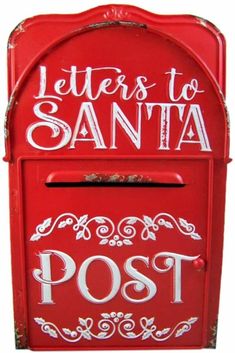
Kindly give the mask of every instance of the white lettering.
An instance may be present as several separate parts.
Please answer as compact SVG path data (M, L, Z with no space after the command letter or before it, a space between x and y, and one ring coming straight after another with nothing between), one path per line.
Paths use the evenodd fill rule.
M50 151L59 149L65 146L69 141L71 137L71 131L70 127L67 123L60 119L56 118L41 111L41 107L49 105L50 109L48 111L49 114L55 114L58 110L58 106L56 103L49 101L42 101L44 102L37 103L34 107L34 112L36 116L40 119L44 120L46 122L40 122L32 124L28 127L26 134L28 142L35 148L37 149ZM58 137L62 132L62 137L59 143L52 147L46 147L38 144L34 141L33 137L33 133L37 128L47 127L51 129L52 133L51 137L54 138Z
M86 67L82 70L72 64L68 69L60 68L61 77L53 81L53 77L49 76L46 66L41 65L39 68L40 78L38 94L34 99L45 99L35 105L33 109L35 116L43 121L33 123L27 128L26 137L30 145L38 150L52 151L60 149L66 146L70 149L75 149L78 143L85 142L92 142L91 148L105 150L117 150L122 140L118 141L118 131L123 131L127 138L127 143L137 149L146 148L147 153L157 147L158 151L180 150L190 144L196 144L195 149L205 152L211 152L211 149L200 105L191 103L192 100L204 91L200 89L198 80L193 78L185 82L183 73L179 72L174 67L165 73L168 77L167 90L170 102L147 102L143 101L148 97L149 90L156 86L156 83L149 83L148 78L142 75L135 76L132 80L133 84L129 84L131 78L124 74L120 68L111 66L97 67ZM62 102L68 94L76 98L87 97L85 102L78 99L78 113L74 120L69 116L71 126L66 122L67 116L63 120L52 115L58 112L59 106L53 100L57 99ZM103 96L116 95L125 103L132 99L136 110L135 116L130 116L130 110L128 106L125 114L125 109L120 107L119 101L110 101L109 106L101 111L98 109L102 103L95 102ZM157 140L157 146L151 145L153 140L150 136L150 132L146 127L146 120L151 120L155 106L157 113L157 126L151 130ZM45 127L50 129L51 137L54 141L46 143L43 132ZM179 103L183 100L191 104ZM110 134L108 138L106 135L108 130ZM68 106L72 104L71 97ZM147 119L142 115L147 113ZM178 136L176 129L180 131ZM102 119L102 125L99 120ZM144 134L148 134L145 138Z
M142 103L137 103L138 110L137 119L137 129L134 129L130 122L126 116L120 108L116 102L114 102L112 106L113 108L112 130L112 136L111 149L115 149L117 148L116 143L116 129L117 121L129 137L131 141L136 147L138 149L142 148L141 147L141 120L142 116L141 113Z
M149 257L139 256L133 256L129 258L125 261L124 268L127 274L135 280L133 280L125 283L122 288L122 294L125 299L133 303L142 303L147 301L153 298L157 292L157 288L154 282L144 275L140 273L137 269L133 267L132 263L137 260L143 262L148 268L149 266ZM140 299L135 299L130 297L127 293L127 288L131 286L134 286L134 290L138 292L142 291L146 288L148 293L144 298Z
M152 112L154 107L158 106L161 108L160 121L160 141L159 145L158 150L170 150L170 144L169 146L170 138L170 134L171 112L171 108L174 107L178 109L178 115L180 120L182 120L183 115L185 106L187 106L185 104L163 103L146 103L148 118L148 120L150 120L152 116Z
M41 304L53 304L52 295L52 286L61 284L67 281L72 278L76 270L76 266L74 260L68 255L63 252L54 250L46 250L39 254L41 266L41 269L37 269L33 270L33 276L41 285ZM63 273L63 277L58 280L52 280L51 269L51 257L52 255L56 256L63 261L64 265Z
M109 258L105 256L97 255L98 256L93 256L84 261L81 266L78 275L77 283L81 293L84 297L85 298L89 301L96 304L100 304L105 303L111 300L117 293L120 287L121 281L121 277L119 269L115 262ZM111 289L109 294L105 297L101 299L98 299L91 295L87 286L87 279L86 281L88 266L94 261L98 261L102 261L109 267L112 279Z
M83 102L81 105L78 117L74 131L71 141L70 148L71 149L75 148L75 143L78 141L94 141L95 145L95 149L106 149L106 147L103 138L93 106L91 102ZM83 116L85 120L85 121L88 125L91 133L93 137L91 138L86 138L83 133L83 138L80 137L79 139L78 134L83 132L80 131L81 124L83 121Z
M121 282L121 274L119 268L115 262L108 257L101 255L96 255L90 257L83 261L78 272L77 281L77 285L83 297L92 303L97 304L107 303L115 297L120 290ZM73 259L67 254L57 250L45 250L39 254L41 267L40 269L34 269L32 273L35 280L41 284L41 304L53 304L52 293L52 286L60 285L68 281L74 276L76 269L76 265ZM128 258L124 264L124 271L133 279L124 283L121 288L121 293L124 299L132 303L143 303L152 299L158 291L157 286L151 279L140 272L133 264L138 261L144 263L149 269L150 261L148 257L137 255ZM192 262L201 256L191 256L169 252L159 252L153 256L151 264L153 270L161 274L172 270L173 274L173 298L172 303L182 303L182 267L184 262ZM110 271L111 277L111 286L107 295L102 298L98 298L91 294L87 282L87 273L91 264L97 261L101 261L107 266ZM64 262L63 276L57 280L53 280L52 271L52 256L56 256ZM133 297L133 289L135 292L148 291L140 298ZM97 282L99 279L100 273L97 273Z
M171 71L165 73L170 75L169 85L168 92L170 100L174 102L178 102L179 100L183 99L187 101L191 101L197 94L198 93L202 93L205 91L203 90L199 90L198 87L199 86L198 82L199 81L194 78L189 82L191 83L184 84L180 94L176 97L175 89L176 83L176 76L179 75L184 75L181 73L177 72L175 68L171 68Z
M155 255L152 261L152 265L155 270L160 273L164 273L169 271L169 270L173 268L173 283L174 291L173 295L174 299L173 298L173 303L182 303L181 295L182 287L181 279L182 275L182 261L189 261L191 262L199 257L200 256L188 256L175 253L167 252L162 252ZM164 265L165 263L166 268L161 268L156 264L156 260L160 258L165 258Z
M200 144L201 148L201 151L211 151L211 149L204 122L203 116L199 105L197 104L191 104L189 108L189 110L183 128L176 150L181 150L181 145L182 143L187 144ZM188 139L190 138L184 139L184 138L188 128L191 123L191 121L193 121L197 132L198 138L199 139Z
M70 93L76 97L86 96L91 101L99 99L102 94L108 95L112 95L119 91L120 91L120 95L123 100L129 100L134 97L139 100L144 100L147 96L147 91L156 85L156 83L148 84L148 79L144 76L137 76L135 80L135 84L132 91L127 83L123 83L126 81L126 75L122 74L122 69L115 67L98 67L96 68L88 67L84 70L78 70L77 66L72 65L70 69L60 69L68 76L59 79L54 82L54 90L57 95L51 94L50 95L46 94L47 88L47 70L46 66L40 66L40 81L39 94L35 97L36 99L47 98L53 98L62 100L60 96L65 96L70 94ZM97 71L106 74L108 73L115 77L105 77L100 79L100 83L96 92L92 89L92 83L96 78L95 74ZM63 91L61 88L68 87Z

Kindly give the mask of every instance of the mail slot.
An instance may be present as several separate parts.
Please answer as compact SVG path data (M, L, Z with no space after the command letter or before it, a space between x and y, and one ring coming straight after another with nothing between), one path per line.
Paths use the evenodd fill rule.
M76 15L42 15L25 20L14 30L9 39L9 103L5 127L6 149L5 160L9 163L12 260L15 318L16 347L37 350L120 349L155 349L215 347L222 257L226 171L229 160L229 130L227 113L223 97L225 89L225 47L223 35L206 20L192 16L159 16L131 6L106 5Z

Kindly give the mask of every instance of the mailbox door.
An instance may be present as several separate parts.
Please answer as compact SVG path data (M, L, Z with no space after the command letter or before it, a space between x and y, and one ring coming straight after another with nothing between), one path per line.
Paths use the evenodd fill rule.
M23 209L25 224L25 239L29 341L29 346L34 349L64 348L75 349L93 348L194 347L203 347L207 317L207 298L206 294L207 276L205 261L209 262L210 232L208 225L208 212L210 201L209 173L211 173L211 163L207 160L159 160L114 160L111 165L109 160L81 160L62 161L56 160L26 160L21 163L24 196Z

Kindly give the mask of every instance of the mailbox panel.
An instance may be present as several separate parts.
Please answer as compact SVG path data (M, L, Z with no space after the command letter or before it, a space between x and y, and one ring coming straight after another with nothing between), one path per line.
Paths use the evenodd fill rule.
M5 127L6 147L6 159L9 163L11 216L12 264L17 348L29 348L36 350L191 348L215 347L218 312L223 239L226 168L229 158L228 154L229 130L227 112L223 97L225 89L225 44L223 36L211 23L193 16L159 16L131 6L106 5L77 15L45 15L26 20L15 29L9 40L9 102ZM40 41L35 40L40 31Z
M63 168L61 161L52 160L49 162L37 161L24 161L22 168L24 183L23 191L26 196L24 203L24 216L28 221L25 230L27 281L29 300L29 328L30 346L43 349L50 346L52 337L54 347L75 347L97 348L119 346L124 347L139 347L144 343L145 347L194 346L202 346L203 338L203 328L206 318L205 288L207 279L205 269L206 263L201 267L199 261L209 261L207 252L210 242L207 213L209 193L209 176L210 164L205 160L167 161L133 161L130 168L130 161L112 161L112 168L103 169L110 164L110 160L95 161L85 160L67 161ZM45 280L62 282L57 284L45 284ZM71 269L72 264L76 267L75 271ZM63 280L67 273L68 279Z

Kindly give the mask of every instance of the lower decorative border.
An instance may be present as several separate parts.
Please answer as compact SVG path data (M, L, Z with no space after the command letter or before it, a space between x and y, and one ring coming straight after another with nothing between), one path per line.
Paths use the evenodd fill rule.
M89 340L96 339L100 339L102 340L111 338L116 333L126 339L135 339L139 338L143 340L151 338L157 341L165 341L173 336L177 338L191 330L193 324L198 321L198 317L192 317L185 321L178 322L173 328L166 327L168 328L159 329L155 323L155 317L148 318L146 317L141 317L138 321L138 325L141 329L140 332L134 332L136 327L136 323L132 317L133 313L114 312L109 313L102 313L100 319L97 324L98 332L96 333L92 332L94 321L91 317L85 318L78 317L79 325L73 330L66 328L59 329L54 323L46 321L42 318L34 318L34 321L41 327L41 331L53 338L57 339L60 337L64 340L70 343L75 343L83 339Z

